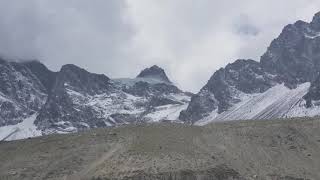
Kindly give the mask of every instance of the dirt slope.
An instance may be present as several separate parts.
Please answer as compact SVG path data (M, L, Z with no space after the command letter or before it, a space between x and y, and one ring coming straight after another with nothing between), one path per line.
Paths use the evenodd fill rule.
M55 135L13 142L0 142L0 179L27 179L73 180L84 179L116 179L151 180L155 179L168 180L191 180L196 179L200 180L241 179L273 179L290 180L309 179L320 180L320 119L293 119L291 120L254 121L240 121L221 123L216 123L201 127L190 126L178 124L164 124L132 125L124 127L92 130L87 132L65 135Z

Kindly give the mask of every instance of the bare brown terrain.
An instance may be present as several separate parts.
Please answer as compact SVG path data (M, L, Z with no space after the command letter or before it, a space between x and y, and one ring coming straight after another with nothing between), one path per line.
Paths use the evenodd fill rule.
M281 180L300 180L305 179L320 180L320 120L316 118L297 118L288 120L250 121L240 121L216 123L201 127L178 124L163 123L125 126L116 128L98 129L74 134L46 136L32 139L0 143L0 179L19 180L38 180L42 179L55 180L77 180L81 179L88 180L98 179L150 180L227 180L250 179Z

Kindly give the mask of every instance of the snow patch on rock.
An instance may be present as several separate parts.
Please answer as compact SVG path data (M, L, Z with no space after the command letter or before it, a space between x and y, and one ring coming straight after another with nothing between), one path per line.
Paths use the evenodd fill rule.
M17 125L12 125L0 127L0 140L4 140L7 141L23 139L30 137L35 137L43 135L41 134L43 133L39 130L37 128L34 123L35 120L37 116L37 114L33 114L33 115L27 118L20 123L16 124Z

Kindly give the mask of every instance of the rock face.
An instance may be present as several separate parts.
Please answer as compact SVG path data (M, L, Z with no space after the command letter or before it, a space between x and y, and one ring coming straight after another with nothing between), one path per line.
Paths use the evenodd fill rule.
M39 79L27 67L22 64L12 62L10 63L1 59L0 60L0 126L12 125L21 122L26 118L40 110L44 104L47 98L47 94L45 88Z
M22 129L20 123L25 119L30 120L29 116L36 117L34 123L39 130L44 134L73 132L85 129L143 122L168 120L177 122L180 111L186 108L191 95L182 91L172 84L165 74L164 70L157 66L153 66L142 71L138 77L134 79L111 79L104 75L91 73L72 64L64 65L59 72L53 72L47 69L44 65L37 61L23 62L8 62L1 59L0 70L1 68L0 85L0 101L1 105L0 116L0 138L9 134L18 129ZM5 125L13 125L7 129ZM21 138L22 134L15 136ZM26 133L28 136L33 133ZM25 129L20 132L25 133Z
M320 31L317 29L315 29L313 24L320 23L314 21L318 20L317 14L311 24L301 21L299 21L294 24L286 26L283 30L279 37L272 42L266 53L262 56L261 61L261 66L267 71L278 76L285 82L288 87L294 88L298 84L306 82L310 82L314 81L318 74L320 68L319 64L320 50L319 46L320 42Z
M54 85L52 87L51 92L46 103L40 112L35 123L43 130L52 129L56 130L58 128L67 129L71 131L83 128L83 126L88 127L98 127L103 124L101 118L97 117L97 112L93 110L93 107L89 106L79 106L85 101L85 96L93 96L99 94L110 92L112 88L110 83L110 79L104 75L93 74L86 71L74 65L64 65L59 72L56 77ZM74 100L75 100L77 96L82 96L84 99L79 99L78 105Z
M210 79L206 85L193 97L186 111L181 112L180 119L189 122L193 123L211 115L213 120L221 114L244 102L245 97L265 93L273 87L283 83L287 88L292 90L297 88L301 84L314 82L308 95L300 97L301 101L308 101L308 106L311 107L311 100L319 100L317 84L317 79L320 69L320 12L313 17L312 23L298 21L285 27L279 37L273 40L267 51L261 58L260 62L249 60L238 60L217 71ZM266 106L256 113L260 113L271 106ZM272 114L281 114L281 117L286 116L286 112L282 113L271 113ZM277 116L264 116L262 117L275 118ZM286 109L283 111L290 111L290 109Z

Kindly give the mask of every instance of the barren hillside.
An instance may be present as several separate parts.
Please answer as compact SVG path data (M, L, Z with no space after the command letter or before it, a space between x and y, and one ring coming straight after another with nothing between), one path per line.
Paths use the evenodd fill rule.
M203 127L189 126L181 124L161 123L141 125L132 125L115 128L97 129L75 134L46 136L32 139L0 143L0 179L36 179L67 180L90 179L117 179L152 180L156 179L171 180L247 179L276 179L287 180L310 179L320 179L320 119L307 119L276 120L266 121L240 121L209 124Z

